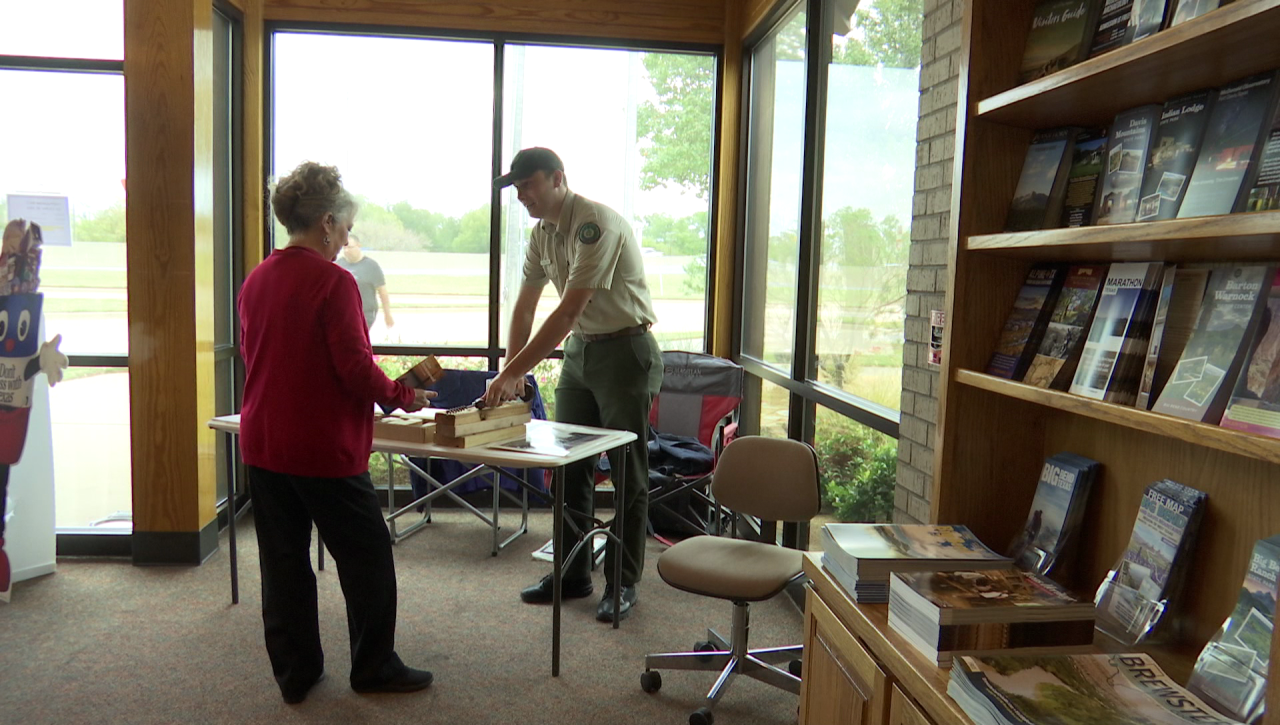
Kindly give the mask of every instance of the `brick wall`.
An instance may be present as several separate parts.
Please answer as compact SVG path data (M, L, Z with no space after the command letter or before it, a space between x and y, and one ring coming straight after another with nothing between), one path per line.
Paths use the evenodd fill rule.
M934 439L937 421L938 371L927 363L930 337L930 310L943 310L946 288L958 80L961 27L964 0L925 0L922 38L919 115L906 308L898 471L895 498L895 521L907 523L928 521L932 491Z

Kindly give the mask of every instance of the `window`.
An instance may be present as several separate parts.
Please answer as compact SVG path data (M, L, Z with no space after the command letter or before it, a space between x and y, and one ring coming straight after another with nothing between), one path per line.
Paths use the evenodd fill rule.
M56 525L59 532L132 533L132 500L129 377L127 367L73 367L66 371L62 382L49 389L54 468Z
M915 146L923 0L797 0L747 44L749 97L744 201L745 237L741 271L743 303L739 351L746 373L778 383L779 373L790 378L790 437L805 439L815 427L815 405L896 438L899 415L910 222L914 199ZM748 431L757 421L743 420Z
M238 322L235 305L242 274L240 212L240 170L238 141L240 136L240 83L241 59L239 22L215 8L212 12L213 40L212 44L213 198L214 348L215 415L231 414L238 410ZM227 499L242 468L237 457L227 458L231 437L219 434L217 438L216 473L216 498L220 504Z
M550 147L562 158L571 190L614 209L629 221L643 250L648 285L658 319L653 331L663 349L704 349L712 148L714 130L715 58L708 55L508 44L505 48L503 169L519 149L534 146ZM503 191L503 298L501 339L505 342L511 306L519 289L523 254L533 224L511 188ZM538 324L557 303L556 290L547 284L538 311ZM564 68L575 68L572 87L565 81Z
M359 241L338 256L361 277L385 282L362 289L373 344L477 347L488 345L488 316L494 49L491 43L281 32L273 40L273 174L278 179L306 159L339 167L345 187L361 201L353 232ZM276 221L275 244L283 247L288 237Z
M73 221L69 235L55 235L53 229L46 230L40 273L48 337L63 335L62 352L74 355L126 354L128 350L125 232L124 80L122 75L11 70L0 70L0 90L6 98L21 99L6 116L6 137L24 142L6 144L0 171L0 205L5 204L9 195L46 195L66 198ZM0 206L0 217L9 218L8 208Z
M864 8L852 17L848 35L834 35L828 73L822 195L821 259L818 274L815 380L895 411L900 404L904 308L914 179L916 127L919 99L920 0L880 0L860 4Z
M346 186L362 203L353 231L361 248L346 264L375 261L387 297L371 291L365 307L377 351L485 354L492 366L502 354L532 222L510 188L495 194L491 184L495 165L505 170L518 149L533 146L551 147L563 158L572 190L618 211L630 222L641 246L658 321L653 330L663 347L705 350L712 155L715 125L716 59L712 54L537 45L511 41L427 39L292 31L281 27L273 35L272 173L278 178L306 159L339 166ZM545 287L534 325L540 324L559 302L553 286ZM495 72L501 89L501 124L495 129ZM273 244L281 247L288 239L277 221ZM317 98L334 97L332 109L317 110ZM572 88L567 85L565 68L574 68ZM502 206L495 215L490 206L494 199Z
M742 352L790 374L794 351L799 253L799 227L805 104L805 13L797 10L772 33L764 38L750 54L750 86L747 167L746 238Z
M125 155L122 2L56 0L48 3L7 3L0 10L0 26L7 30L0 42L0 54L9 55L0 74L0 95L15 100L6 116L4 162L0 167L0 224L18 215L41 223L44 233L40 270L44 339L62 335L60 349L72 359L62 383L48 390L48 434L52 444L55 524L58 532L131 533L132 506L125 219ZM33 429L28 435L28 451L42 433ZM33 201L43 208L33 212Z
M0 55L114 60L122 61L124 57L124 13L122 0L40 0L36 2L13 1L0 3L0 26L4 31L0 38Z

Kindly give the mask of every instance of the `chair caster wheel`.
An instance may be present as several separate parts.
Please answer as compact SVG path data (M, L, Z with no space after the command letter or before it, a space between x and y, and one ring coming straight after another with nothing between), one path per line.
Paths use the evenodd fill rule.
M789 673L798 678L802 678L802 660L797 659L795 660L791 660L788 664L788 669Z
M688 721L689 725L713 725L714 721L714 717L710 709L704 707L697 710L691 714Z
M717 651L717 648L715 644L706 640L696 641L693 647L694 652L704 653L709 653ZM697 659L702 662L707 662L711 661L711 657L707 655L697 657Z
M647 693L654 693L661 689L662 683L662 679L660 673L656 671L646 671L641 674L640 682L642 690Z

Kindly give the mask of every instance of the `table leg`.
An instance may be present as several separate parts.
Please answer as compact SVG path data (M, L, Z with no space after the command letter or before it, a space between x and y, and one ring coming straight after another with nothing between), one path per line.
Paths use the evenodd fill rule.
M613 581L615 585L613 591L614 617L612 627L616 630L620 625L620 620L621 582L622 558L627 555L624 544L625 524L625 488L626 482L628 443L620 448L618 481L615 485L615 506L614 517L616 524L616 536Z
M552 642L552 676L559 676L561 619L562 576L564 553L563 538L564 516L565 476L564 465L555 469L553 516L553 613Z
M238 590L238 569L237 552L235 490L235 455L234 446L236 437L228 432L228 437L226 449L226 462L228 474L229 486L228 509L229 557L232 604L238 604L239 599Z

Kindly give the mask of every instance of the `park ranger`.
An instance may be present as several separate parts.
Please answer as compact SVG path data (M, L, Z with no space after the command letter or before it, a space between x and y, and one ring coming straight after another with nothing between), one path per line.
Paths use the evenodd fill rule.
M627 450L625 483L614 499L621 502L624 537L621 582L608 582L596 614L599 621L614 622L613 586L622 586L617 620L626 617L636 602L636 587L643 569L648 497L647 437L650 407L661 386L663 368L660 350L650 328L655 319L638 243L628 222L612 209L569 191L561 158L547 148L528 148L516 153L509 173L494 180L497 189L514 184L518 199L536 221L525 256L522 285L513 310L505 364L488 389L484 401L491 406L518 395L526 374L565 340L563 368L555 393L557 421L631 431L639 437ZM587 513L593 512L594 459L567 467L565 474L566 508ZM588 597L593 591L587 547L564 568L561 594L566 598ZM561 300L535 334L530 337L537 304L546 281L551 280ZM520 593L526 603L548 603L553 598L550 575ZM613 577L615 549L611 541L606 547L605 576ZM620 470L619 462L610 451L612 471Z

